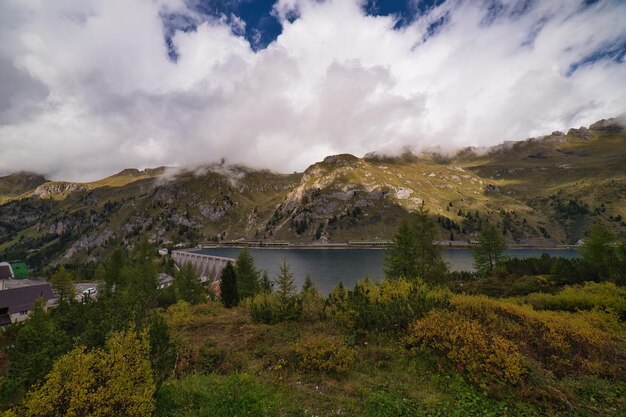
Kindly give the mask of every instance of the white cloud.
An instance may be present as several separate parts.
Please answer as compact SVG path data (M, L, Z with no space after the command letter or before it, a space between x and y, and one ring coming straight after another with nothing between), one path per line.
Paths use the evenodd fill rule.
M401 30L394 30L394 18L365 16L358 0L279 0L274 9L284 28L280 37L265 49L257 52L238 34L245 23L235 17L207 19L193 32L177 32L173 38L179 61L169 61L160 12L191 14L183 0L3 0L0 11L0 172L35 170L57 178L92 179L126 168L171 165L192 166L221 160L287 172L302 169L332 153L348 152L361 155L374 150L398 151L406 147L418 150L435 146L449 149L469 145L484 146L590 123L626 111L626 65L605 59L583 66L569 76L571 67L597 50L626 41L626 9L622 1L602 1L583 9L582 1L562 0L535 2L526 14L505 15L515 8L516 1L505 1L504 14L486 22L483 2L450 0ZM428 26L444 16L447 22L431 35Z

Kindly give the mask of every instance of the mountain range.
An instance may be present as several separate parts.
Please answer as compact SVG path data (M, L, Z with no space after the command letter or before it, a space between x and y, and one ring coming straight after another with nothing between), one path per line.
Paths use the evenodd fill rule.
M16 173L0 178L0 259L22 259L36 269L53 263L97 260L118 244L131 245L141 235L161 244L179 244L192 245L214 241L251 240L265 242L284 241L301 244L325 242L376 241L391 239L399 223L423 203L438 225L441 240L468 241L488 222L496 223L509 243L533 245L575 244L584 238L593 222L602 221L619 237L626 238L626 130L616 119L606 119L585 127L483 149L466 148L451 156L434 152L415 155L408 152L399 156L370 155L360 158L347 154L330 156L299 173L285 174L221 164L189 169L159 168L142 170L128 169L102 180L86 183L47 180L44 176L32 173Z

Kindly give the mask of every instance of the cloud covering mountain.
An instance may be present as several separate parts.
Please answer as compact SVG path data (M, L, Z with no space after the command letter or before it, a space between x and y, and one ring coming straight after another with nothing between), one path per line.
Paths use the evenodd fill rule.
M29 170L67 179L94 179L126 167L169 165L191 166L225 158L230 162L285 171L299 170L329 154L347 152L359 155L376 150L392 152L408 147L416 151L437 146L445 150L470 145L492 145L507 139L519 139L624 113L626 109L626 3L619 1L474 1L448 0L418 13L406 24L398 25L399 15L374 15L358 0L278 0L271 13L283 29L267 47L259 48L244 34L247 22L235 14L199 12L191 0L3 0L0 7L0 172Z

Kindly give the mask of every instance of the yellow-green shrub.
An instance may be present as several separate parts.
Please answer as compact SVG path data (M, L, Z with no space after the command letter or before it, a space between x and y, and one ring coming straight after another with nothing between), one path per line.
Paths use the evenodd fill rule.
M180 301L175 304L171 305L167 310L165 314L165 318L167 323L172 327L176 328L185 326L190 324L192 320L192 311L191 306L188 302L184 301Z
M291 350L295 355L298 367L305 371L316 371L335 374L347 372L351 368L356 356L354 349L348 347L339 339L323 335L318 335L295 343L290 346Z
M449 292L441 289L431 290L421 281L410 281L402 279L386 280L375 282L369 279L358 281L354 289L347 290L342 287L335 288L329 297L326 311L332 317L349 327L356 330L363 330L394 331L407 329L410 323L423 315L432 308L444 306L448 303Z
M314 322L319 320L324 317L324 300L320 294L314 289L308 289L310 290L303 291L300 295L302 306L302 311L301 320L305 321Z
M515 344L500 336L491 332L478 321L470 319L455 311L432 311L411 327L411 345L423 344L440 351L444 352L451 361L466 371L471 379L476 382L484 382L491 380L513 383L517 383L526 372L523 357L517 349Z
M13 415L33 417L80 416L113 416L144 417L152 416L155 408L153 396L156 388L149 359L150 348L147 332L138 335L132 330L110 334L107 339L105 348L88 351L82 346L78 346L55 361L52 371L47 375L45 381L27 395L22 406L14 409Z
M269 294L258 294L253 297L246 300L244 306L249 309L251 316L253 320L260 323L273 324L285 321L294 320L296 321L300 319L302 314L302 300L298 297L294 297L287 299L280 298L276 292Z
M538 310L555 310L575 312L576 311L585 311L597 309L617 314L621 320L626 320L626 287L621 287L611 282L596 283L592 282L588 282L581 286L567 286L563 290L556 294L534 293L522 298L521 301L529 304Z
M522 354L540 363L543 367L559 374L611 372L607 368L616 352L615 338L610 334L599 329L584 315L575 313L540 311L536 311L529 306L515 304L482 296L466 296L456 295L451 298L451 308L468 319L477 321L491 333L502 337L517 345Z

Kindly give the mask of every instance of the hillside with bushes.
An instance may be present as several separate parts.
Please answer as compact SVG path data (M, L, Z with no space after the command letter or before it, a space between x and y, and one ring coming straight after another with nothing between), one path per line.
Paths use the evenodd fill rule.
M63 291L67 283L84 277L87 268L58 268L49 279L60 296L58 307L47 312L40 305L25 322L12 325L0 335L0 405L4 417L85 415L118 416L307 416L622 416L626 405L626 245L599 222L581 249L582 258L568 259L545 256L520 260L502 258L501 235L485 231L479 236L480 246L474 252L477 263L486 252L494 255L495 264L477 272L448 272L439 248L423 230L437 230L422 205L419 213L399 226L385 261L386 278L378 282L365 278L349 289L340 284L328 294L321 294L310 279L299 289L286 262L273 278L256 269L253 258L245 251L222 271L220 292L213 286L203 287L190 264L177 269L168 258L156 258L156 249L144 239L132 252L119 248L87 278L100 281L99 297L79 300ZM173 285L158 290L157 275L160 271L174 274Z

